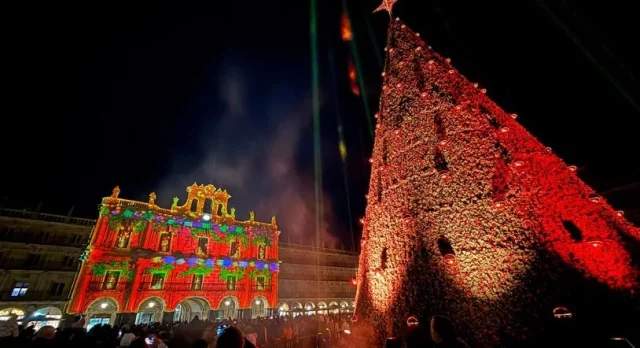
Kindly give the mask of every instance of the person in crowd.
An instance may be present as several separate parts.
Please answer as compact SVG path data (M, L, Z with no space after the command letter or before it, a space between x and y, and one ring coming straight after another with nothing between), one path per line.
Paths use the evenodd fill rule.
M436 347L449 348L470 348L468 344L458 337L455 331L455 329L452 323L448 318L441 316L433 316L430 322L430 327L431 337L436 344Z
M243 334L238 328L234 327L226 328L218 338L216 342L216 348L244 348L245 344L245 340Z
M129 325L125 325L124 327L123 325L122 331L123 333L119 343L120 347L128 347L131 343L136 337L136 335L132 332L131 331Z
M245 338L249 341L255 346L257 345L257 336L252 326L248 325L244 327L244 330Z

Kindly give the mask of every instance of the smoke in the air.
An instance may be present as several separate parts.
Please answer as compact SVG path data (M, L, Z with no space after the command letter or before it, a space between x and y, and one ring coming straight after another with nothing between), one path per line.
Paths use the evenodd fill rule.
M197 165L184 165L185 161L176 161L170 175L163 181L157 192L160 205L169 206L171 197L178 196L182 205L186 196L185 187L196 181L200 184L212 184L227 190L231 196L229 207L236 207L236 220L248 219L250 210L256 210L256 220L267 222L275 215L281 232L280 240L285 242L311 244L316 242L315 193L313 170L300 167L300 148L313 146L310 130L312 119L310 100L305 98L283 102L282 98L268 98L269 91L265 92L267 100L275 100L270 107L260 111L260 115L253 114L246 95L250 89L246 74L230 66L222 75L223 79L219 83L221 92L219 96L226 112L208 124L195 128L191 139L199 139L199 145L204 156L196 161ZM321 243L328 247L341 248L340 240L331 232L342 228L332 209L330 197L323 193L323 227L320 233ZM312 159L305 163L313 163Z

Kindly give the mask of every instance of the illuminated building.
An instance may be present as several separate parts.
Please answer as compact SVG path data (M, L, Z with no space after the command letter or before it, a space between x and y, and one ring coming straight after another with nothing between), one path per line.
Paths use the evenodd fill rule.
M367 336L378 341L368 346L379 345L384 338L398 336L406 329L407 319L413 316L428 327L429 317L437 314L449 316L462 336L474 346L498 346L502 340L529 341L542 338L555 327L569 327L575 324L558 325L558 321L574 320L582 335L605 334L610 330L637 332L638 324L634 311L638 304L639 274L637 254L640 232L577 176L576 168L565 163L524 129L516 120L517 115L505 112L486 95L486 90L463 77L449 61L436 53L414 32L398 19L390 22L386 48L387 56L376 128L367 206L363 224L355 313L360 326L372 330ZM384 0L383 9L394 2Z
M348 251L315 247L306 245L292 244L280 242L279 251L281 262L279 277L278 313L284 315L343 313L352 312L354 306L355 290L354 278L357 272L358 254Z
M47 214L20 210L0 209L0 320L7 320L11 314L17 314L20 323L33 323L36 329L43 325L50 325L57 327L62 317L80 264L79 260L91 233L95 220Z
M278 258L278 231L275 216L267 223L255 221L253 212L249 212L249 219L236 221L235 208L228 209L229 193L211 185L193 185L187 188L188 196L184 205L178 205L178 197L174 198L170 210L155 205L156 195L152 193L148 202L133 201L119 198L119 188L115 188L112 195L103 199L98 220L68 308L68 313L86 313L88 326L100 323L155 322L190 321L196 316L205 319L269 316L276 305L279 263Z

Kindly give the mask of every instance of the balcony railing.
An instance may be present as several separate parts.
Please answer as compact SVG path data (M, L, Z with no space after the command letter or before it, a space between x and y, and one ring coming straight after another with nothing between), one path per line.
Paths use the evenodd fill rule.
M34 270L72 272L76 272L78 269L78 263L72 263L71 265L67 265L61 262L46 262L42 261L32 264L23 259L24 260L8 260L0 263L0 269L17 270Z
M161 285L155 285L150 282L141 282L139 289L141 291L171 291L175 292L188 291L211 291L215 292L236 291L245 291L245 284L236 284L233 286L230 284L219 282L206 282L198 285L190 283L167 282Z
M86 290L87 291L124 291L126 287L126 282L121 281L123 282L117 282L113 284L109 285L104 282L90 282Z
M0 301L48 301L52 300L59 301L63 301L68 300L69 290L65 291L59 295L52 294L48 291L33 291L27 290L23 295L19 296L12 296L11 292L3 293L0 297Z
M41 213L39 212L33 212L24 210L4 209L0 209L0 216L4 216L9 217L27 219L38 220L50 222L54 222L67 224L71 224L85 226L92 226L95 224L96 220L65 216Z
M272 289L272 285L270 284L258 285L260 284L251 284L250 287L250 291L255 292L270 292Z

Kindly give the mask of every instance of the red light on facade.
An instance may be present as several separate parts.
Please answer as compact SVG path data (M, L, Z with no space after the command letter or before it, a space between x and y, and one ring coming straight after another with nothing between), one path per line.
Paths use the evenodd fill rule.
M573 317L572 313L565 307L557 307L553 309L553 316L557 319L569 319Z
M524 164L524 162L522 161L515 161L514 164L515 167L522 167Z
M456 258L454 254L447 254L443 256L444 263L450 266L452 266L456 264L457 262Z

